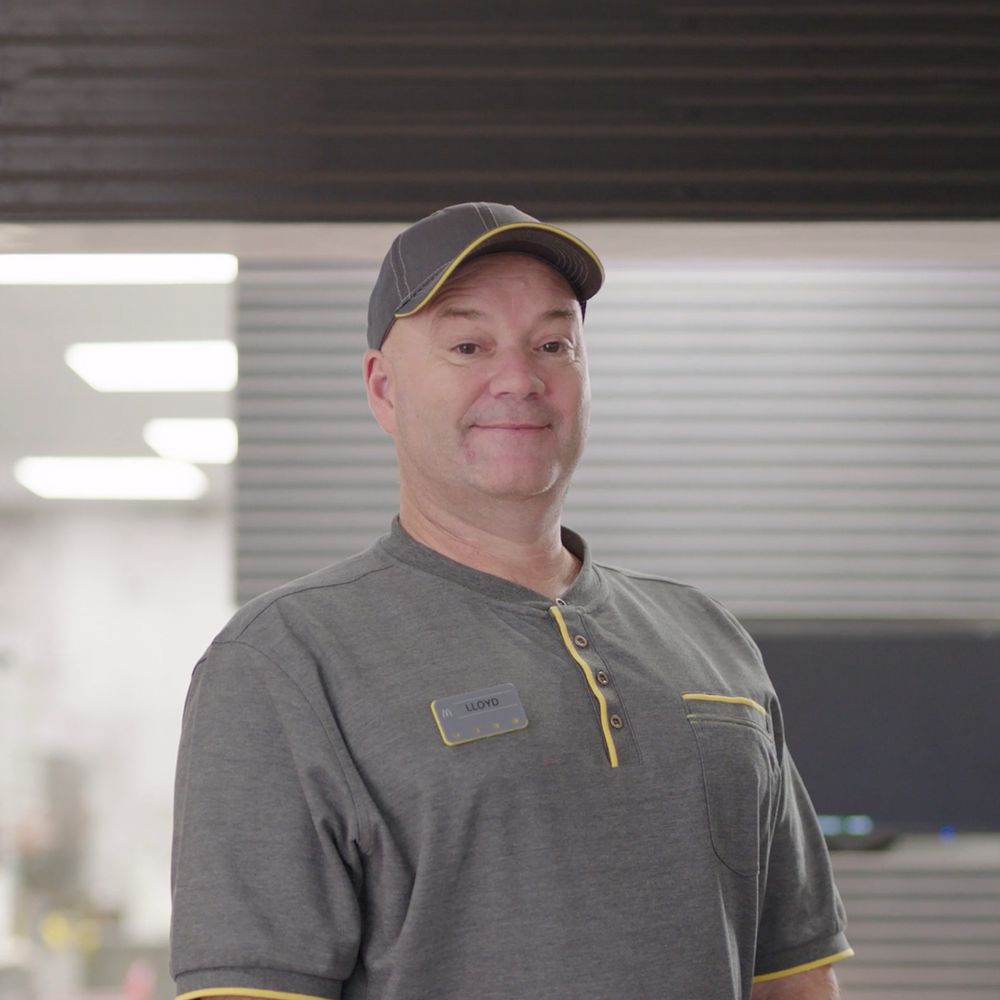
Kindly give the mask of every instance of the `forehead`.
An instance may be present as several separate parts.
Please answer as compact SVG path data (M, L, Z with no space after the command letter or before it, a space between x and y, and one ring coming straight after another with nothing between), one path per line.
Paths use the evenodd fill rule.
M566 278L556 269L540 259L524 253L504 252L479 256L460 265L444 285L430 306L459 296L485 294L506 287L515 288L519 294L528 294L551 300L576 301L576 296Z

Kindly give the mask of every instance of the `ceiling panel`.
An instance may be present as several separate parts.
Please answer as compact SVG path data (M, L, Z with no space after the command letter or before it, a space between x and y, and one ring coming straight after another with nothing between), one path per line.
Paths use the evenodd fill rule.
M540 215L584 219L996 219L1000 211L1000 2L770 3L761 2L635 3L623 10L598 2L421 4L419 19L395 4L173 0L87 3L8 0L0 14L0 213L9 220L165 219L271 221L374 221L416 217L440 205L467 199L513 201Z

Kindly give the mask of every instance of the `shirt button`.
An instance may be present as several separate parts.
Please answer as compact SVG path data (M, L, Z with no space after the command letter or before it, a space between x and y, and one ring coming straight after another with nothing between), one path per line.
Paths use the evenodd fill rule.
M596 675L596 679L600 685L605 686L609 684L609 677L607 673L603 670L599 670Z
M609 721L612 727L616 729L620 729L623 727L624 723L621 717L617 714L611 714Z
M585 648L589 645L589 641L585 636L581 634L576 634L573 639L575 645L580 648Z

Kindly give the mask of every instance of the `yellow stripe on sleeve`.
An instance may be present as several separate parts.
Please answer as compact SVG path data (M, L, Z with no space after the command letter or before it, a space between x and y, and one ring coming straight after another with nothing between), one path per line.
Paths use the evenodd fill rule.
M771 981L812 970L841 960L855 955L854 949L849 947L830 956L775 972L753 976L752 983L758 983Z
M298 993L234 986L232 987L216 987L190 991L179 995L175 1000L192 1000L196 998L225 996L259 998L259 1000L331 1000L328 998Z

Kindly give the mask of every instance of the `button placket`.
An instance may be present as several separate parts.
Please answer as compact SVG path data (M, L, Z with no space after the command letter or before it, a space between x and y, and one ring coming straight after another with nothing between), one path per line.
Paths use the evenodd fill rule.
M570 627L575 635L580 634L586 641L586 651L583 655L591 666L595 680L607 704L608 722L617 750L619 764L635 763L639 761L640 756L621 696L613 680L614 674L613 670L603 658L598 647L588 634L583 614L574 610L574 624Z
M564 645L579 667L581 663L585 664L588 677L588 686L598 714L599 726L607 754L613 767L617 767L623 761L638 761L638 753L633 740L629 737L626 716L616 689L611 682L611 674L606 665L587 634L582 614L577 608L550 608L551 612L557 623L562 622L560 629Z

